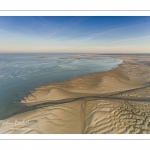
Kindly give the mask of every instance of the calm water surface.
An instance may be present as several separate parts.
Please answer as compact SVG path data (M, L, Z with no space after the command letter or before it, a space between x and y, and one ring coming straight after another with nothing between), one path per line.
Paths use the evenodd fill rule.
M76 76L97 72L101 72L110 70L115 67L122 63L122 60L108 57L101 57L83 56L79 54L22 54L0 54L0 119L4 119L21 110L27 107L19 103L20 100L26 95L27 95L37 87L49 83L56 82L66 80Z

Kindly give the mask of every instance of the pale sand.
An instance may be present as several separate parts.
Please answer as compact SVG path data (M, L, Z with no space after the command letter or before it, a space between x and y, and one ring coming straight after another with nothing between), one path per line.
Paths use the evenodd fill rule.
M124 60L123 64L120 65L116 68L110 71L98 73L77 77L67 81L55 83L36 88L34 92L33 92L20 102L28 106L32 106L36 105L38 107L36 109L10 117L10 118L0 121L0 133L73 133L109 133L107 134L116 133L150 133L150 101L150 86L146 86L150 84L150 70L149 63L150 57L145 57L139 56L135 57L131 56L117 56L113 55L113 57L120 58Z

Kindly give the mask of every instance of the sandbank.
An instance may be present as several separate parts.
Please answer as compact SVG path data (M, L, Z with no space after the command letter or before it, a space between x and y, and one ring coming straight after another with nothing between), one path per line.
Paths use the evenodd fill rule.
M36 109L21 113L0 121L0 133L27 134L31 134L35 133L40 134L88 134L90 133L95 134L101 133L106 134L119 134L150 133L150 86L150 56L135 56L135 57L128 55L110 55L110 57L122 59L124 61L118 67L106 72L94 73L73 78L66 81L48 84L37 88L29 95L25 97L20 102L28 107L37 106ZM96 57L96 54L92 55Z

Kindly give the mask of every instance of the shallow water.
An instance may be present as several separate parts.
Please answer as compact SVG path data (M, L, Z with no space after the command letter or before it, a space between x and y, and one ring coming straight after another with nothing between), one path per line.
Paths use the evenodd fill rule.
M10 116L18 111L23 110L26 106L18 103L24 96L29 94L35 88L42 85L49 83L61 81L69 79L76 76L97 72L101 72L110 70L115 67L122 63L122 60L108 57L101 57L83 56L75 54L0 54L0 119L2 119Z

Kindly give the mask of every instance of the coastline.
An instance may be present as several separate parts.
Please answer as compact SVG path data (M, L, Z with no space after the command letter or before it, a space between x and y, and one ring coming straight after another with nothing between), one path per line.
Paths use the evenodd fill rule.
M50 84L36 88L32 93L24 98L21 103L27 106L31 106L49 103L49 105L37 108L37 109L22 113L0 121L0 133L73 133L134 133L150 133L149 126L149 118L146 120L147 122L143 124L142 119L142 117L136 117L139 115L143 116L143 114L148 116L150 112L149 111L150 103L143 101L150 98L149 86L142 89L142 87L150 83L150 71L149 66L141 63L149 60L149 55L143 58L139 56L135 58L131 56L112 56L123 60L122 64L118 65L118 67L106 72L94 73L87 75L83 75L66 81ZM15 123L15 120L25 120L22 124ZM117 118L116 114L120 114L124 118ZM139 103L142 108L139 112L135 112L139 109ZM11 122L11 125L5 124L5 122ZM144 107L146 110L142 111ZM137 126L136 128L133 126ZM133 106L135 109L134 111Z

